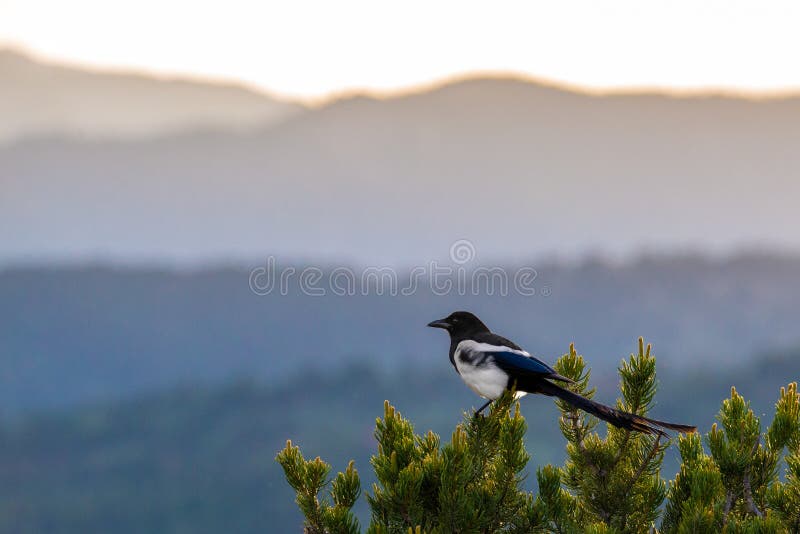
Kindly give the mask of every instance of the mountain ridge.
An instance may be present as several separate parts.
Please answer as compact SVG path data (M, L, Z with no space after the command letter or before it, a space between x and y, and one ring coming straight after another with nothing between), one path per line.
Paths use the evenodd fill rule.
M461 238L472 241L481 260L511 260L554 253L571 257L593 251L619 255L644 247L657 251L690 248L720 252L753 245L800 250L800 236L791 230L800 223L792 199L800 195L800 152L800 98L761 100L659 96L591 96L532 85L519 79L468 80L426 92L381 99L360 96L313 108L277 123L235 133L212 129L131 141L39 139L0 148L0 263L41 259L90 261L97 258L137 262L144 258L200 264L215 258L249 259L275 253L286 259L308 257L324 260L346 257L358 263L404 265L447 257L450 245ZM487 206L499 206L488 219L480 216Z
M159 76L131 71L102 70L40 60L16 49L0 47L0 101L0 142L6 143L37 136L53 136L126 139L176 133L197 128L216 128L235 131L278 122L305 110L301 104L281 99L233 81L207 80L182 76Z

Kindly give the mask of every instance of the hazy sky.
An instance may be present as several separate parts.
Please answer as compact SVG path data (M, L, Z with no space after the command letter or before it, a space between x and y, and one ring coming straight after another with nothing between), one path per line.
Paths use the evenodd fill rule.
M235 0L213 2L174 0L0 0L0 44L20 46L43 56L103 66L131 67L166 73L185 73L240 79L282 94L312 98L353 89L394 89L470 71L510 71L593 87L645 86L777 90L800 87L800 1L693 0L564 0L515 2L334 0L310 1L285 0L278 2Z

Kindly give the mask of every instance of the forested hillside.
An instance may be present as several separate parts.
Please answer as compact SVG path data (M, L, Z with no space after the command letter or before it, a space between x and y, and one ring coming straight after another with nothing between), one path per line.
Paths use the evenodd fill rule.
M446 361L441 339L424 324L463 307L479 314L492 328L512 338L549 362L571 341L588 350L598 376L611 376L620 354L628 350L631 336L643 335L659 349L661 368L672 371L738 365L765 347L787 347L799 343L800 312L800 259L770 255L744 255L719 260L700 256L652 257L616 265L592 260L573 265L529 262L538 272L531 297L517 293L512 286L505 297L480 285L478 293L435 295L423 279L413 295L381 293L374 287L359 288L354 295L337 296L328 289L326 296L309 296L293 284L285 296L277 289L267 296L251 291L249 270L229 268L190 271L134 268L51 268L10 269L0 272L0 406L0 413L8 416L42 408L56 408L94 400L112 400L183 383L218 384L241 377L253 377L270 385L283 380L303 366L328 371L352 360L366 360L377 368L391 370L412 364L426 370L436 370ZM328 267L319 286L324 288L333 267ZM505 267L510 278L518 266ZM398 279L407 279L408 272L398 271Z

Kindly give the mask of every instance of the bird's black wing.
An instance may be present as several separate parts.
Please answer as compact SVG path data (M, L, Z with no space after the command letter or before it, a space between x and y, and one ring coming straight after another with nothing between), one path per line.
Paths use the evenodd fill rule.
M532 375L564 382L573 383L572 380L557 373L554 369L544 362L526 352L513 342L503 337L493 333L482 333L473 337L475 341L482 344L495 346L496 350L490 352L496 365L512 377L522 375L528 376Z

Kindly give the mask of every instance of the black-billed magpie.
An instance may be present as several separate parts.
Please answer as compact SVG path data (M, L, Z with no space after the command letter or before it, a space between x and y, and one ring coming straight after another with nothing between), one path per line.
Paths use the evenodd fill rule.
M489 400L475 412L479 415L487 406L502 395L505 390L516 388L518 397L528 393L535 393L558 397L569 404L620 428L652 434L663 434L661 428L690 433L696 431L696 427L665 422L647 418L610 407L586 398L552 382L575 383L570 379L559 374L550 366L526 352L513 342L492 332L480 319L470 312L456 311L445 318L431 322L427 326L444 329L449 333L451 341L449 352L450 361L463 380L476 394Z

